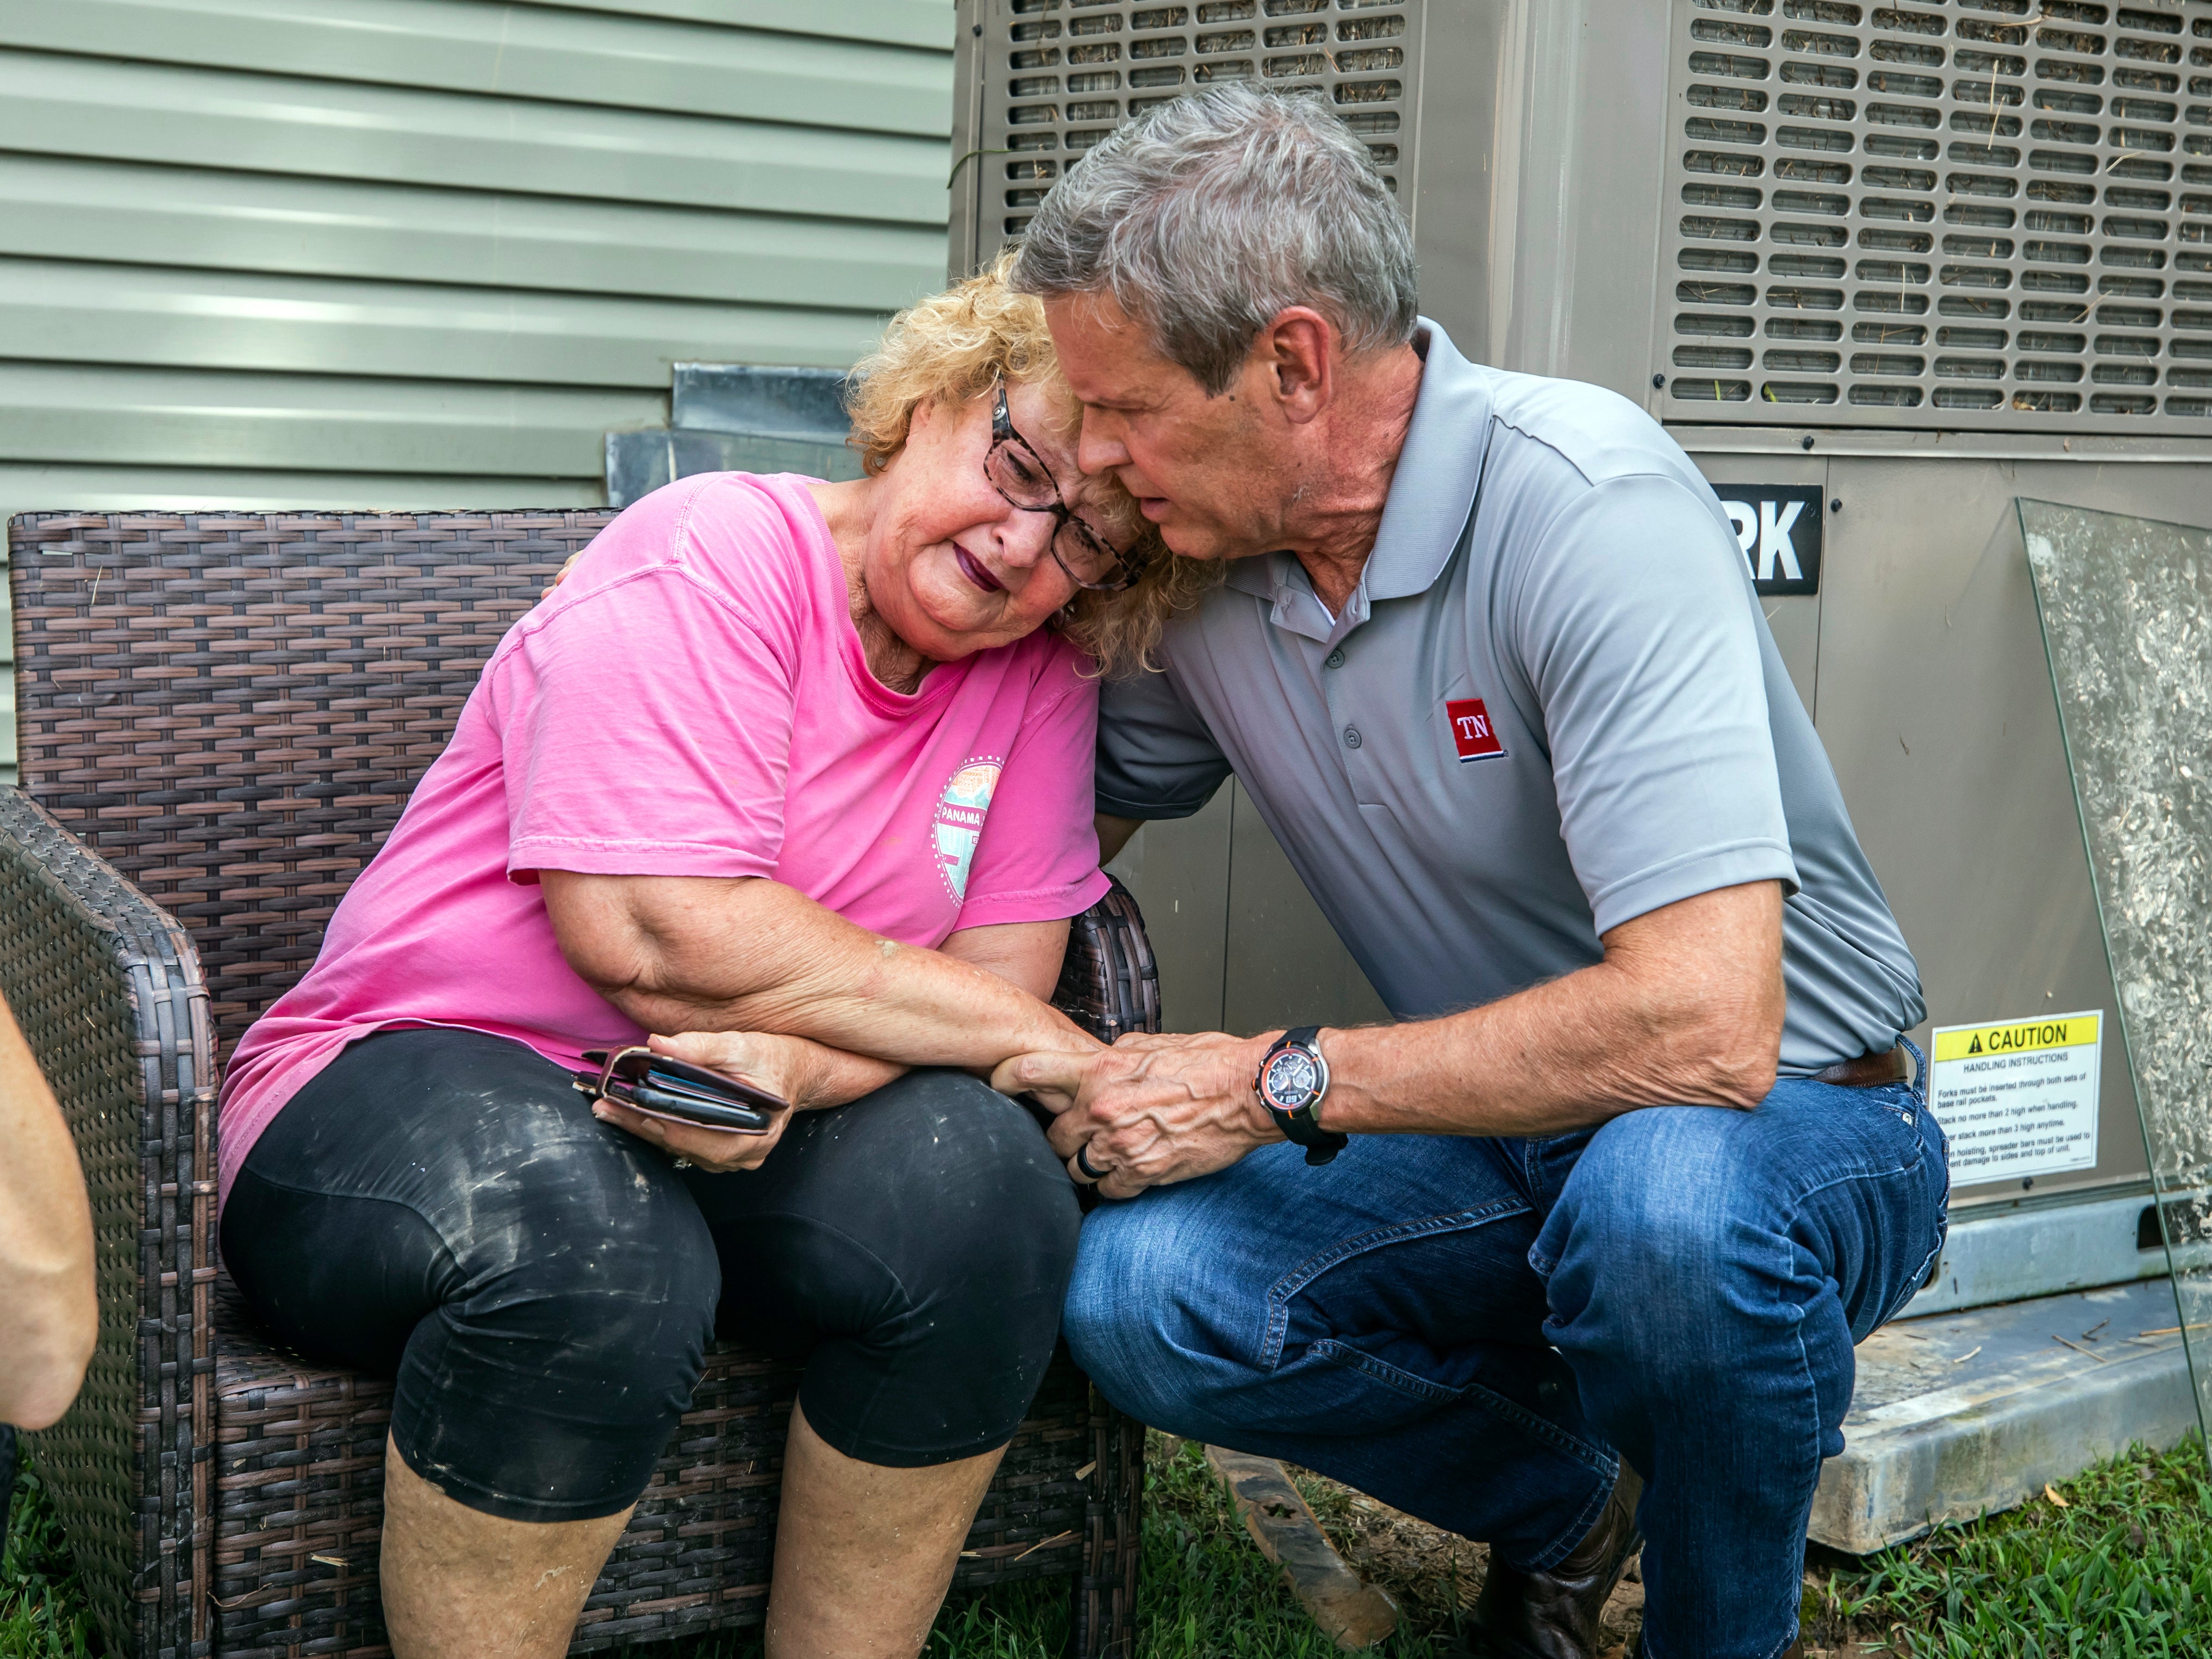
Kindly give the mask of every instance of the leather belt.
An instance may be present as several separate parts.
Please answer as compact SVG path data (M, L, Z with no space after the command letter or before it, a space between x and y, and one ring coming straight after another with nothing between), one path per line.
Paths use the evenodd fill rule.
M1902 1046L1882 1054L1869 1054L1830 1066L1814 1074L1814 1080L1848 1087L1871 1087L1907 1082L1911 1073Z

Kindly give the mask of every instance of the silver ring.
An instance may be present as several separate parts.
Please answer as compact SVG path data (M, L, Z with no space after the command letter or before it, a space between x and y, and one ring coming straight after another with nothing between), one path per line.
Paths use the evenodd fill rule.
M1104 1180L1112 1171L1103 1171L1093 1168L1087 1157L1088 1146L1087 1142L1079 1148L1073 1160L1079 1172L1094 1184Z
M687 1158L679 1156L673 1158L673 1167L678 1170L688 1169L693 1167L692 1161Z

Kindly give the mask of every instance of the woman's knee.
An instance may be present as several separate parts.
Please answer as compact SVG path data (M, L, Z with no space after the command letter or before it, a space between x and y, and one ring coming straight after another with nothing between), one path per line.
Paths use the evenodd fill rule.
M500 1345L511 1355L531 1351L569 1373L594 1370L615 1386L642 1387L648 1397L677 1389L688 1397L720 1291L720 1272L711 1236L678 1174L657 1151L628 1144L621 1131L594 1122L583 1133L550 1138L502 1177L514 1184L507 1202L483 1205L463 1224L445 1217L444 1231L453 1255L452 1280L441 1302L447 1320L465 1340Z
M723 1317L732 1335L800 1347L811 1354L801 1397L810 1423L831 1447L863 1462L908 1468L951 1461L1004 1444L1021 1422L1052 1356L1080 1221L1071 1183L1036 1123L1017 1105L959 1073L916 1073L863 1100L796 1125L757 1175L707 1180L708 1216L730 1268Z
M711 1334L720 1275L710 1236L674 1172L627 1156L602 1157L580 1136L540 1150L510 1203L494 1206L465 1233L448 1233L454 1245L447 1292L416 1328L402 1359L393 1424L394 1443L412 1468L470 1507L521 1520L578 1519L615 1512L635 1500L696 1383ZM538 1206L528 1200L533 1178L560 1200Z
M362 1043L300 1094L250 1155L232 1197L260 1204L259 1222L296 1220L289 1253L255 1249L264 1310L279 1298L300 1315L302 1346L342 1351L349 1323L376 1322L398 1337L380 1368L398 1370L392 1439L411 1468L469 1506L519 1520L555 1520L616 1512L635 1499L696 1382L720 1282L713 1241L684 1182L663 1154L596 1120L559 1070L520 1047L472 1034L405 1032ZM232 1215L234 1241L254 1213Z
M1025 1109L963 1073L925 1069L910 1073L851 1107L823 1114L804 1128L811 1144L787 1168L794 1183L776 1207L828 1224L891 1265L916 1299L958 1301L1043 1291L1057 1304L1073 1265L1081 1218L1072 1184L1037 1123Z

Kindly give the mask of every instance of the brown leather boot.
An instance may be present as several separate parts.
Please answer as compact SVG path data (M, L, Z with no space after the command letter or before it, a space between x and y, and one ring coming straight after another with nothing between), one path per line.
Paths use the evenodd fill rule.
M1516 1571L1494 1557L1474 1613L1474 1652L1498 1659L1596 1659L1599 1650L1601 1612L1642 1541L1633 1516L1643 1486L1641 1478L1623 1461L1614 1487L1596 1523L1569 1554L1549 1571L1530 1574Z

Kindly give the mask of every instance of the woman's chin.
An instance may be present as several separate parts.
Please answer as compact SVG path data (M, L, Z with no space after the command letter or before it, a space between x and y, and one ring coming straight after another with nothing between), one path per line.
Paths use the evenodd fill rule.
M1003 602L1003 596L992 596L993 602L975 603L984 596L957 592L921 596L918 609L939 639L927 644L919 640L910 641L931 654L945 659L1010 641L1029 631ZM938 648L945 644L957 647L950 652Z
M939 621L927 641L914 641L917 648L938 661L952 661L1008 641L1010 637L1003 629L975 623L960 627Z

